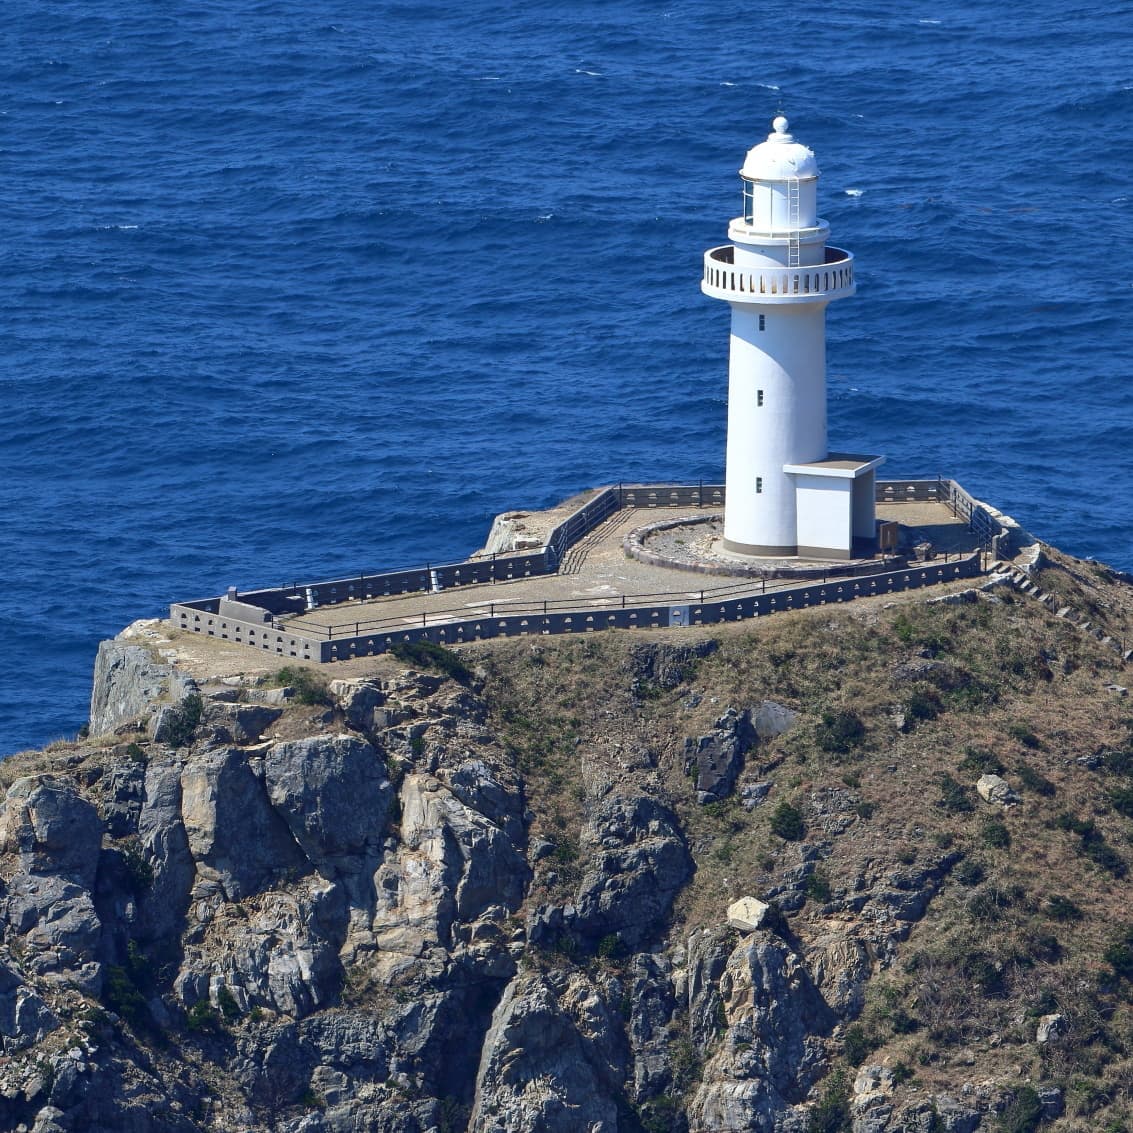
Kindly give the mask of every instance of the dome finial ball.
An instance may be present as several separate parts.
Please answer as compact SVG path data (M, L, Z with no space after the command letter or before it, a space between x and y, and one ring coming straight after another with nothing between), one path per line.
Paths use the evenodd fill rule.
M779 115L774 118L772 124L773 130L779 134L786 134L788 131L789 121L784 115Z

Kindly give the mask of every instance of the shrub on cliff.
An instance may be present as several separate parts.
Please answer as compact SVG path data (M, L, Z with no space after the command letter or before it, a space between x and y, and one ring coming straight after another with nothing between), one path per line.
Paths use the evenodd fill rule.
M773 812L770 818L770 827L772 832L787 841L801 841L805 835L805 827L801 812L786 800L782 800Z
M1043 1118L1043 1107L1037 1091L1031 1085L1024 1085L1018 1091L1013 1101L1001 1115L997 1127L998 1133L1032 1133L1037 1129Z
M285 666L271 676L270 683L276 687L291 687L295 693L295 699L301 704L309 706L330 706L333 702L329 693L326 679L320 674L298 666Z
M472 674L455 653L438 644L427 641L415 642L396 642L390 649L391 655L405 663L439 671L460 683L468 683Z
M816 742L823 751L838 754L847 754L863 740L866 728L859 716L853 710L825 710L816 729Z

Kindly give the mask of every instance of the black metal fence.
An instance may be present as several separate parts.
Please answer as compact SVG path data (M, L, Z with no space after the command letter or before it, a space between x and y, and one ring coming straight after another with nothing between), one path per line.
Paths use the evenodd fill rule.
M398 626L377 626L342 636L317 637L309 630L348 630L352 626L310 627L306 632L294 633L295 621L277 627L255 626L176 604L170 612L179 628L242 643L277 654L324 662L383 653L398 642L428 641L448 645L500 637L537 636L585 632L611 628L664 628L713 624L756 618L778 612L836 604L977 576L981 573L981 554L977 552L948 562L938 562L855 578L832 578L803 585L772 588L753 582L696 594L630 596L613 605L573 603L531 603L527 609L509 608L506 613L494 609L444 621L428 614L420 626L403 619Z
M184 630L230 639L282 655L323 661L384 651L395 641L428 639L442 643L518 634L579 632L598 628L707 623L761 616L775 611L931 584L953 577L969 577L980 572L980 554L878 573L876 566L846 569L800 586L768 587L766 580L749 580L729 586L701 590L692 602L688 591L623 597L611 604L593 600L534 602L523 606L490 599L471 617L466 606L423 613L422 624L407 624L406 618L356 620L323 627L301 617L308 608L408 594L437 592L468 585L501 582L554 573L566 552L613 514L624 508L723 507L724 485L699 482L687 484L617 485L604 488L550 532L547 545L538 551L492 555L455 562L242 592L238 602L265 610L273 616L271 625L221 615L220 597L171 605L170 618ZM939 500L967 522L986 550L998 558L1007 553L1008 528L953 480L935 479L877 482L878 502ZM852 581L866 571L869 580Z

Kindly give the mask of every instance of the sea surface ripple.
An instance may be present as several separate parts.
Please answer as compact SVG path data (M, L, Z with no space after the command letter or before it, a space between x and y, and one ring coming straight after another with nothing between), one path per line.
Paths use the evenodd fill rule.
M73 734L85 718L96 642L173 601L253 585L458 558L479 546L496 511L548 504L583 487L620 480L720 478L725 420L727 312L698 293L702 250L723 241L739 202L738 166L781 105L822 166L820 212L857 259L859 294L828 312L832 444L889 454L888 475L949 475L1064 549L1131 569L1133 272L1122 258L1133 201L1133 22L1129 6L951 4L887 12L861 2L728 8L704 0L491 4L230 0L173 7L14 0L5 15L0 194L4 206L2 362L0 754Z

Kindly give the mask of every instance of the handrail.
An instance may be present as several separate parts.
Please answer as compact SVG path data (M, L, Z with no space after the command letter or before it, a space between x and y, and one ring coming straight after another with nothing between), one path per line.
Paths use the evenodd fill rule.
M741 268L734 265L734 247L729 244L705 251L702 284L703 291L734 297L739 301L761 302L811 298L825 296L835 297L840 293L849 293L854 287L853 254L842 249L827 247L825 263L813 265L766 265Z
M330 640L393 629L404 629L506 616L547 616L551 614L620 609L635 609L658 605L706 604L734 598L769 593L781 593L886 573L887 569L905 569L900 566L881 563L830 572L804 580L749 580L720 587L616 596L606 599L600 598L518 601L489 599L475 605L487 608L487 613L476 613L471 605L422 611L418 614L352 621L325 625L305 621L301 616L274 623L274 628ZM969 557L971 553L958 552L947 554L934 561L939 566Z
M515 578L554 573L567 551L613 513L628 507L641 510L673 506L695 508L724 505L724 484L700 481L616 484L595 491L589 500L549 532L547 546L526 551L496 552L470 559L421 564L397 570L366 572L315 581L309 580L240 592L239 599L269 610L277 619L302 613L280 607L303 596L304 590L315 590L319 605L339 604L358 599L365 600L474 585L503 584ZM877 482L876 496L879 501L924 498L939 498L971 524L973 504L979 510L974 522L988 541L1006 533L979 503L953 481L940 478ZM178 604L206 610L219 600L212 597Z

